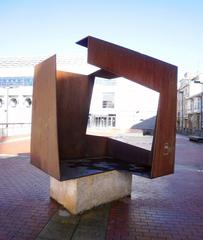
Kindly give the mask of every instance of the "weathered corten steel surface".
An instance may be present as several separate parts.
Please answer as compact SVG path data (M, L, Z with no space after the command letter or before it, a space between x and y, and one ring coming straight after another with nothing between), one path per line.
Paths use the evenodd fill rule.
M36 66L34 79L33 110L32 136L31 145L31 163L61 181L99 173L116 169L121 170L129 171L135 174L150 177L157 177L172 173L174 169L175 137L176 95L176 88L177 68L172 65L125 48L92 37L88 37L78 42L81 45L88 47L88 62L95 65L101 69L89 75L84 75L59 71L56 71L56 57L54 56L47 60ZM159 92L160 96L153 145L151 151L127 144L111 138L88 135L86 135L86 129L94 80L96 76L109 79L119 77L123 77Z
M80 158L84 157L86 152L86 142L85 135L87 124L90 103L94 81L94 78L79 74L57 71L57 107L57 122L58 130L59 152L59 156L61 160L65 159L69 159Z
M33 95L32 124L31 149L31 163L37 167L43 170L55 178L60 179L58 145L57 121L56 94L56 56L52 57L37 65L36 64L34 75Z
M152 89L160 93L159 103L157 117L156 126L152 151L152 162L151 160L152 168L151 177L156 177L168 174L173 173L174 169L175 151L176 104L177 74L177 67L173 65L164 62L148 56L116 45L93 37L86 37L77 43L88 48L88 62L94 65L112 73L118 76L124 77L130 80Z

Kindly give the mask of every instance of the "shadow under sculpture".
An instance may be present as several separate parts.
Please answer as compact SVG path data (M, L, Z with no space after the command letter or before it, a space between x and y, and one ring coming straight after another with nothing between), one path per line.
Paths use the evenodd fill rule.
M101 69L88 75L84 75L60 71L56 71L56 55L35 66L33 97L32 128L31 145L31 163L59 181L63 181L82 177L113 170L123 170L135 174L153 178L173 173L174 169L175 147L176 107L177 67L159 60L93 37L89 36L76 43L88 48L88 63L96 66ZM134 146L106 137L87 135L86 132L90 103L95 77L100 77L110 79L118 77L123 77L152 89L160 93L158 109L154 133L153 143L151 151Z

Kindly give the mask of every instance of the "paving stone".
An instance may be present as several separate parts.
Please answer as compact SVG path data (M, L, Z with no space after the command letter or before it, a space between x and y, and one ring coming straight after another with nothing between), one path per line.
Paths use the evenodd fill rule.
M95 208L82 214L76 230L73 236L72 235L72 240L104 240L106 237L106 232L108 221L109 212L111 204L105 204L105 205Z
M85 212L82 214L76 216L70 215L64 216L60 216L58 212L51 218L49 222L41 232L36 240L94 240L104 240L105 238L108 220L108 216L110 207L110 203L105 205L101 206Z
M23 155L16 157L4 158L0 158L0 240L8 240L12 239L29 240L35 239L41 230L51 217L57 210L59 206L56 202L52 201L49 197L49 177L45 174L30 164L28 155Z
M112 206L110 213L108 228L107 239L111 240L126 239L126 235L130 239L178 239L191 239L189 240L203 239L203 173L200 172L203 166L203 145L192 143L186 138L178 135L177 138L176 163L176 169L175 174L151 180L134 176L133 179L133 190L131 198L126 198L122 200L115 202Z
M39 170L29 164L29 155L24 153L28 151L27 147L22 153L15 157L13 155L0 157L0 240L33 240L37 238L38 240L57 239L86 239L130 240L159 239L176 240L185 239L194 240L203 239L203 161L203 144L192 143L187 138L177 135L176 164L176 169L175 174L151 180L139 177L133 177L133 189L131 198L125 198L115 202L110 205L103 206L84 213L76 217L70 217L60 208L58 204L49 198L49 177ZM15 148L15 142L10 142L2 148L3 144L0 145L0 154L4 148L7 154L17 154ZM23 141L17 145L17 149L24 149Z
M59 213L61 212L57 212L50 220L43 230L42 230L37 239L38 240L42 239L51 240L64 240L71 239L72 236L79 221L80 217L78 216L73 216L69 215L65 216L60 216Z

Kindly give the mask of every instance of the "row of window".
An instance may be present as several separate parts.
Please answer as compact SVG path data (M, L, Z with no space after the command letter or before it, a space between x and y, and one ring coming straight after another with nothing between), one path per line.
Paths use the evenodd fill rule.
M16 99L18 98L12 97L11 96L8 100L8 106L15 108L19 103L20 102ZM32 99L30 97L26 97L24 100L23 104L28 108L31 107L32 103ZM2 98L0 98L0 108L3 107L4 104L6 104Z
M1 87L12 86L32 86L33 82L33 81L32 77L0 77L0 85Z
M187 110L190 112L197 111L201 111L201 97L194 97L193 99L189 99L187 102Z
M113 92L105 92L107 93L103 93L103 95L102 108L114 108L114 103L115 93Z
M110 114L112 115L105 115L101 116L89 115L88 120L88 127L100 127L98 128L103 127L101 128L106 127L115 127L116 125L116 115L114 114Z

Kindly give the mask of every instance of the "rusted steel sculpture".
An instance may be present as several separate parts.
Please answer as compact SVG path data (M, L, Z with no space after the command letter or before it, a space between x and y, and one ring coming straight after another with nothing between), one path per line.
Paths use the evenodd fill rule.
M173 173L174 169L175 147L176 103L177 67L159 60L90 36L83 39L77 43L88 48L88 63L93 64L101 69L89 75L84 75L60 71L56 71L56 55L35 66L34 82L32 122L31 151L31 163L57 179L61 181L81 177L112 170L123 170L148 177L153 178ZM86 130L90 104L94 80L96 76L109 79L117 77L124 77L130 80L152 89L160 93L159 103L153 142L151 151L134 146L106 137L86 135Z

